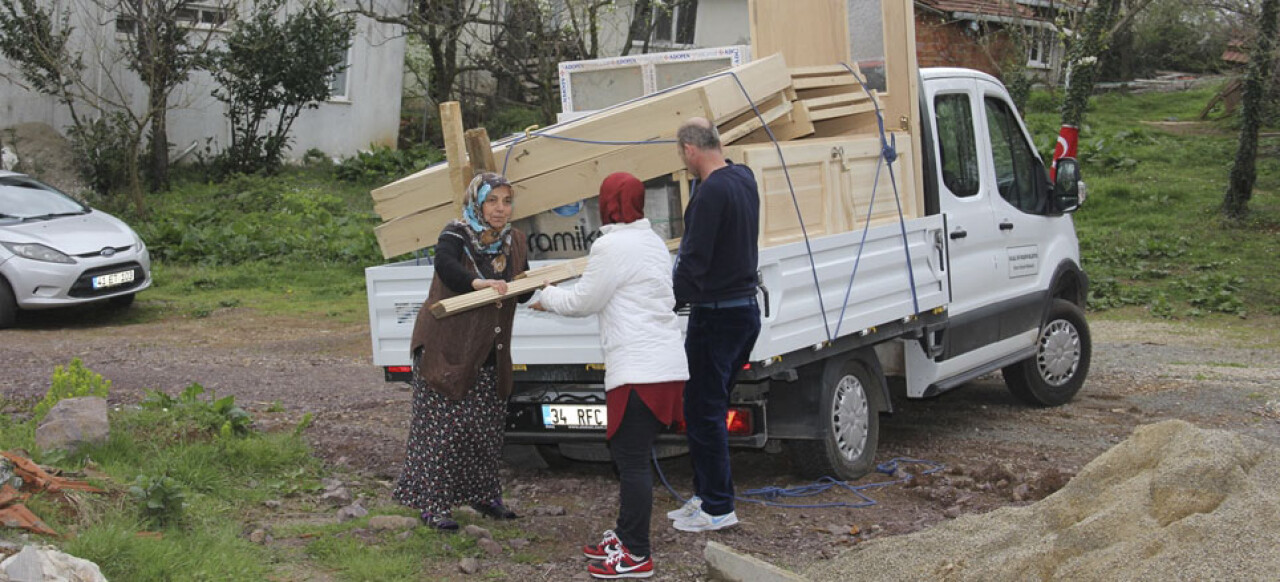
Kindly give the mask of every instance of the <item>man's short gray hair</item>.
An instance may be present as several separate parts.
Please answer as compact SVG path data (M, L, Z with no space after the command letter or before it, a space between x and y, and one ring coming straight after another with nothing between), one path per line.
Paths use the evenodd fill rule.
M720 136L715 126L704 120L690 120L680 127L677 134L677 140L679 144L689 144L700 150L716 150L721 148Z

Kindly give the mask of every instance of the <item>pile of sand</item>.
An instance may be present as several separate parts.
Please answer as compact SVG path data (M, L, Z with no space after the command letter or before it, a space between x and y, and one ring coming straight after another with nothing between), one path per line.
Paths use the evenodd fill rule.
M879 580L1023 581L1028 580L1280 580L1280 453L1273 445L1228 431L1200 429L1180 420L1139 427L1130 438L1095 459L1061 490L1033 505L968 516L909 536L876 540L809 569L804 574L814 581Z
M52 127L43 123L24 123L7 128L0 129L0 142L18 158L17 168L7 168L30 175L66 192L79 195L88 189L78 170L73 149L69 141Z

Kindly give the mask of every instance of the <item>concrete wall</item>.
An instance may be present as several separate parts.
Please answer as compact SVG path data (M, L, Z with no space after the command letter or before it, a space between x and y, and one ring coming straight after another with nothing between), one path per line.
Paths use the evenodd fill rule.
M396 26L381 24L363 17L357 17L355 35L350 52L347 98L330 100L313 110L304 111L293 125L290 157L298 158L310 148L317 148L331 156L349 156L374 144L394 146L399 128L402 70L405 43ZM118 56L113 17L88 0L73 0L72 22L79 34L76 40L86 56L88 82L99 92L110 95L110 100L130 103L134 111L142 111L146 96L145 87L135 74L124 69ZM225 106L211 95L216 85L209 73L200 72L176 89L170 99L172 109L168 116L168 134L175 156L194 145L201 151L207 146L216 151L230 143L230 130ZM53 98L28 91L0 77L0 129L21 123L38 122L49 124L64 133L71 123L66 109ZM93 108L83 104L76 109L82 115L92 115ZM0 73L12 74L12 67L0 60ZM101 27L100 22L113 23Z

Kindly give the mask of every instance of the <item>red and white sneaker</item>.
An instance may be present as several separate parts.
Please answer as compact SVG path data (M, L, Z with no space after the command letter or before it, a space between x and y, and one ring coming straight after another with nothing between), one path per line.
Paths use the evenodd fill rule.
M583 553L585 557L597 560L604 560L618 551L621 546L621 542L612 530L606 530L603 535L601 543L593 545L587 545L583 547Z
M602 562L591 562L588 567L589 574L593 577L599 579L647 578L653 576L653 563L651 557L638 557L631 554L625 547L619 544L619 551L609 556Z

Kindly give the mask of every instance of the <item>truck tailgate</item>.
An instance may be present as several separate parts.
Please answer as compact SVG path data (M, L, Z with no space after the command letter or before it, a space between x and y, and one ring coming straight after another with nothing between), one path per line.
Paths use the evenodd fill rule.
M900 225L896 222L873 227L867 233L860 229L810 240L825 317L824 321L806 243L799 242L761 249L759 266L768 295L768 315L762 319L762 331L750 358L759 361L824 342L832 333L844 336L946 305L949 296L941 215L906 220L906 250ZM374 364L381 366L409 366L409 341L417 311L426 297L433 274L432 266L412 261L366 268L366 275ZM575 319L519 308L513 328L512 353L514 364L598 364L603 362L595 317ZM857 273L850 291L849 283L856 261ZM909 250L911 274L906 270ZM548 263L535 261L534 268Z

